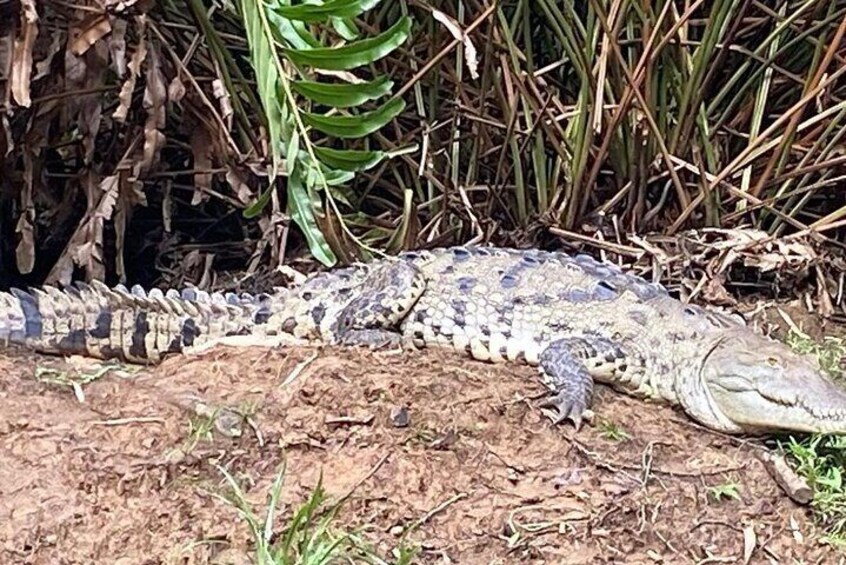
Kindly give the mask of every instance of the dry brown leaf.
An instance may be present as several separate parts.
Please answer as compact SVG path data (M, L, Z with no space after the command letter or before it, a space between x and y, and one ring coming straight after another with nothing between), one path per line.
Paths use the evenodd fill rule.
M229 94L223 83L220 79L215 79L212 83L213 94L218 101L220 106L222 118L227 121L227 125L231 127L231 123L230 123L233 112Z
M163 226L165 233L172 233L173 202L173 198L172 194L173 184L171 180L167 179L164 184L162 203L162 214Z
M211 188L213 176L210 172L205 172L211 169L212 165L212 158L213 147L210 137L206 129L201 124L192 129L190 142L193 158L193 166L195 170L194 179L195 188L192 196L191 205L195 206L208 199L209 191Z
M457 40L462 42L464 49L464 56L467 67L473 79L479 79L478 64L479 66L477 50L471 39L463 30L458 22L444 13L436 9L432 9L432 15L434 19L442 23L453 37Z
M14 50L14 34L12 29L10 32L5 34L0 35L0 88L0 102L4 103L8 100L6 91L8 86L7 82L11 79L11 68Z
M114 227L116 236L115 251L116 271L121 281L126 281L125 256L125 243L126 227L132 212L136 205L147 205L146 197L143 190L143 182L138 178L142 166L136 154L133 158L124 161L132 164L131 174L127 171L122 171L120 178L119 198L114 216Z
M165 128L166 116L167 90L160 64L160 55L157 47L154 43L149 51L146 62L146 85L144 93L143 105L147 113L144 129L144 140L143 159L141 163L141 170L145 171L150 169L158 160L161 149L165 142L165 137L161 130Z
M33 198L34 160L38 155L39 149L35 147L23 153L24 173L24 182L21 193L20 204L22 212L18 220L16 231L19 235L19 240L16 249L16 262L19 272L27 274L33 271L35 259L35 245L33 228L35 217Z
M747 565L750 561L757 545L757 538L754 527L755 526L749 525L743 528L744 545L743 558L743 563Z
M179 75L178 75L173 77L173 78L168 86L168 97L169 101L176 103L180 102L186 94L186 89L184 84Z
M33 267L35 267L35 235L32 228L35 217L35 213L31 207L22 212L15 230L19 234L18 245L15 249L15 257L18 270L24 275L32 272Z
M118 196L119 174L108 176L96 184L96 174L88 171L83 178L83 184L89 196L88 211L67 244L62 254L53 267L48 275L46 283L66 285L72 281L74 264L84 268L87 280L104 280L105 274L102 252L104 222L112 217Z
M126 120L132 100L132 94L134 90L137 79L140 74L141 67L147 56L146 29L146 19L143 15L137 17L136 21L138 25L138 34L139 40L136 48L132 55L129 65L129 75L123 83L119 96L119 103L118 107L112 115L113 119L122 123Z
M228 166L225 176L227 182L240 202L245 205L251 203L255 197L254 191L250 187L243 175L239 170L232 166Z
M59 33L54 34L54 35L45 57L36 63L35 68L35 73L30 82L35 82L50 75L53 60L62 48L63 42L63 34Z
M127 21L124 19L111 17L112 34L108 44L111 55L113 67L118 77L124 77L127 71L126 46L126 39Z
M80 56L87 52L89 48L102 38L112 31L111 24L108 15L104 13L90 14L80 21L71 26L69 33L69 48L75 55Z
M709 278L705 284L702 291L702 295L709 304L715 304L728 306L732 306L736 305L736 299L725 289L725 277L722 275L716 275Z
M8 156L14 148L14 142L8 117L5 113L0 116L0 123L2 123L4 135L2 144L0 144L1 153L5 156Z
M33 49L38 33L38 24L39 19L34 0L21 0L21 30L14 43L11 71L11 91L13 99L21 106L27 107L31 106L30 88L33 63Z

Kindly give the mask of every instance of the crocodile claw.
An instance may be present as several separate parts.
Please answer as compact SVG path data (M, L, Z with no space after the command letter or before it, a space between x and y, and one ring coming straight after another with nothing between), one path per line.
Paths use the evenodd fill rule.
M593 411L586 406L585 402L580 399L572 396L572 391L562 390L551 396L539 404L540 408L554 409L554 413L551 417L552 422L556 425L560 425L568 420L572 422L576 431L580 430L583 419L589 421L593 419Z

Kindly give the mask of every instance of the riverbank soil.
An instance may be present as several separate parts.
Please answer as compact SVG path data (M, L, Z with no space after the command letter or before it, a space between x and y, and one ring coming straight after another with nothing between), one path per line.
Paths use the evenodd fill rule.
M754 444L703 430L677 410L628 398L602 386L597 389L594 423L575 432L571 426L553 426L536 405L544 390L530 367L489 365L444 352L390 352L294 346L276 349L218 347L196 356L170 358L153 369L106 365L89 360L53 358L10 352L0 358L0 557L3 563L247 563L255 544L248 527L233 506L213 495L230 493L221 468L239 482L258 517L264 518L269 490L284 461L286 467L277 535L322 480L330 503L346 496L332 527L357 532L385 557L400 546L415 548L422 563L630 563L733 562L834 562L840 554L823 543L808 510L787 498L754 455Z

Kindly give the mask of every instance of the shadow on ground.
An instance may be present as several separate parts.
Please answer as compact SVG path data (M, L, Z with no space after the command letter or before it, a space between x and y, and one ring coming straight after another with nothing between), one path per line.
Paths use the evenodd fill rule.
M751 563L831 561L836 554L818 541L807 511L788 500L770 478L747 444L699 429L675 410L630 399L603 388L597 392L597 423L576 434L570 427L553 427L529 399L543 392L530 367L498 367L439 352L396 354L326 348L293 348L283 350L217 348L197 357L175 358L126 378L110 372L83 386L84 402L68 387L44 381L60 373L43 373L44 367L66 368L68 361L11 355L0 359L0 560L5 563L180 563L235 562L251 548L248 530L234 509L209 494L226 486L216 464L226 467L242 483L259 511L284 456L289 470L282 497L287 506L303 502L322 476L331 498L352 493L340 516L340 525L364 528L364 535L385 555L398 545L402 527L419 524L409 538L421 547L420 562L490 563L499 562L600 563L742 562L751 550ZM201 434L203 408L226 406L250 414L238 438L223 433ZM741 499L713 497L719 490L737 493ZM408 411L408 426L399 413L404 406Z

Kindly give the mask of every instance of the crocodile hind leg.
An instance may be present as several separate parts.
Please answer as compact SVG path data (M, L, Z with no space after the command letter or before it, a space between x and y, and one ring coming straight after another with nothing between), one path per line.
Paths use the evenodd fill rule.
M343 309L330 329L332 341L345 345L359 345L373 348L400 346L401 336L397 328L425 290L425 279L421 271L412 264L402 261L390 261L373 269L364 280L358 293Z
M623 355L618 346L611 341L603 338L565 338L553 342L540 354L539 367L545 383L554 392L548 400L541 404L541 408L552 408L557 413L553 419L556 425L570 419L579 430L583 418L592 418L591 406L595 376L615 371Z

